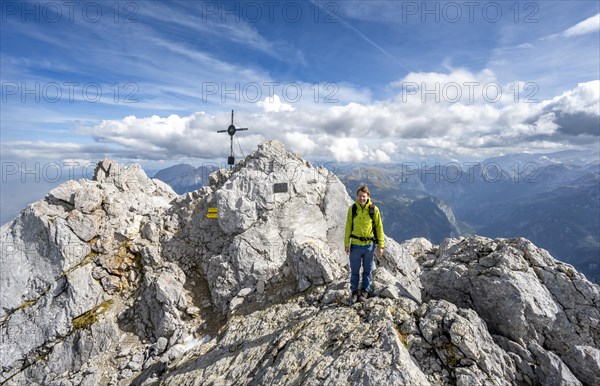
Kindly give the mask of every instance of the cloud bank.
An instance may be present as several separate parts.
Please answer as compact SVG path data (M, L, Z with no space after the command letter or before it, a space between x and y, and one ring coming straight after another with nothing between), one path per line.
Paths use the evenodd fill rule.
M477 73L462 69L456 69L446 73L412 73L389 85L394 97L380 100L363 99L360 103L330 104L324 103L302 104L284 103L278 95L255 103L252 108L236 112L236 125L250 129L235 136L235 154L252 151L261 141L278 138L291 149L309 158L318 158L338 161L391 162L418 157L476 158L523 151L552 151L599 143L600 81L596 80L580 84L548 100L538 100L536 84L519 82L499 84L493 72L487 69ZM225 110L214 115L201 111L187 116L172 115L165 117L154 116L144 117L128 116L118 120L105 120L95 125L82 126L76 129L81 138L91 138L93 143L7 142L2 145L5 158L47 157L96 159L104 155L128 159L149 160L175 160L184 158L217 159L226 157L229 152L229 136L217 132L230 124L230 110Z

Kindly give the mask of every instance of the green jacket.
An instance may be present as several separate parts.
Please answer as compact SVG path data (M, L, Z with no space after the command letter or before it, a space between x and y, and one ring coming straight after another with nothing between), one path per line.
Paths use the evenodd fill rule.
M352 232L352 206L349 207L347 217L344 242L345 247L349 247L351 241L352 244L362 246L370 244L370 241L362 241L354 238L351 240L351 233L359 237L369 238L374 237L372 220L369 214L369 207L371 203L370 199L363 208L356 200L357 210L356 215L354 218L354 226ZM378 238L378 244L382 249L384 246L383 231L383 227L379 208L375 207L374 216L374 220Z

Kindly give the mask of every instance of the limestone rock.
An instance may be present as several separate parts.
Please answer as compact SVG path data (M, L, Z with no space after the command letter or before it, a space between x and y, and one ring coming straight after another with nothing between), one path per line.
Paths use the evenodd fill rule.
M417 312L419 319L417 323L421 336L414 339L409 340L409 345L417 358L423 362L423 367L430 366L433 371L429 374L437 383L462 385L483 384L481 380L487 380L484 384L504 385L524 383L524 381L517 371L513 361L508 354L495 344L485 324L474 311L467 309L459 309L454 305L443 300L433 300L421 306ZM423 349L435 350L441 362L433 366L431 357L423 357ZM447 369L447 376L436 370L441 367Z
M274 140L263 144L231 170L218 170L209 176L210 185L179 197L164 183L148 178L141 168L104 159L97 165L93 180L70 181L50 191L45 199L26 207L15 221L0 228L0 383L7 385L155 385L338 384L391 385L592 385L600 378L599 287L524 239L446 239L439 247L422 238L400 242L387 238L385 254L377 258L373 285L376 296L352 305L349 301L349 266L342 244L347 210L352 201L336 176L324 168L315 167Z
M337 177L325 169L315 168L295 154L288 153L280 142L272 141L260 145L258 150L250 155L228 175L220 171L211 175L211 184L200 191L198 199L185 197L174 205L173 218L177 215L178 231L164 250L169 259L188 265L200 265L208 282L213 303L222 312L228 312L231 302L242 288L256 288L260 285L261 292L275 291L284 298L291 292L307 290L310 286L329 283L343 276L348 264L343 248L344 213L352 202ZM217 208L218 219L206 219L209 208ZM286 187L280 192L275 190L275 183Z
M127 193L113 184L113 172L108 172L102 181L69 181L52 190L45 199L29 206L11 223L4 225L0 231L2 250L0 273L0 332L1 338L0 361L0 381L9 384L57 384L64 382L87 384L103 383L103 376L115 371L103 364L110 361L110 346L115 337L123 333L117 325L115 315L123 305L121 296L131 292L139 285L134 269L141 269L132 244L139 238L138 217L161 213L176 196L168 187L155 185L140 173L135 175L143 184L129 184ZM110 202L130 210L107 211ZM128 239L114 236L120 229L127 229ZM112 171L120 169L113 163Z
M384 255L380 257L376 257L376 262L377 268L374 274L374 292L383 296L398 299L402 297L407 297L419 303L421 302L421 286L419 278L421 269L417 261L417 257L422 256L430 252L433 247L429 241L423 238L408 240L399 245L395 240L386 237L385 242L385 250Z
M564 377L561 382L567 385L572 379L571 371L582 383L593 384L600 374L600 365L598 348L600 343L599 325L600 321L600 287L591 283L569 266L553 259L547 252L536 247L526 239L504 239L492 240L480 237L464 239L448 239L440 246L436 258L422 269L421 278L426 299L445 299L459 306L473 309L485 320L492 333L503 336L530 351L527 356L532 355L546 365L535 372L538 382L544 383L546 369ZM520 356L521 352L517 351L513 353ZM532 352L530 347L538 348Z
M72 231L82 240L88 242L98 235L99 230L98 227L100 220L98 216L85 215L77 209L73 209L67 217L67 224Z
M241 385L256 384L285 385L300 382L309 385L334 385L347 382L354 384L380 384L385 381L399 385L430 384L427 377L413 360L402 342L388 308L394 305L393 300L383 300L376 302L374 298L370 305L355 308L338 305L330 308L306 304L301 301L291 301L252 313L244 318L234 318L227 324L218 342L210 342L202 346L190 356L194 360L188 361L185 356L180 365L170 369L161 380L167 385L194 384L207 384L219 380L224 383Z

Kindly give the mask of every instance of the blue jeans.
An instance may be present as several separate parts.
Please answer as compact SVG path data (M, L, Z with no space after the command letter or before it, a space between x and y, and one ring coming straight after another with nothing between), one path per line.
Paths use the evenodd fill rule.
M363 268L362 283L363 291L367 292L371 292L371 275L374 268L374 244L363 246L351 245L350 255L351 279L350 283L352 292L357 291L359 283L361 263Z

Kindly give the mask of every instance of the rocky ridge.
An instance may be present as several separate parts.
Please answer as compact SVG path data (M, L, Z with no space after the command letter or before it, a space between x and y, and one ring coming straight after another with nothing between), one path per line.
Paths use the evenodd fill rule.
M378 296L356 304L348 304L348 264L341 243L347 208L352 202L340 180L324 168L317 168L274 141L265 143L232 170L220 170L210 175L210 185L180 197L161 181L149 179L139 167L126 168L106 158L97 165L93 180L70 181L52 190L45 199L25 208L17 219L1 228L2 253L0 275L0 383L8 385L107 385L338 384L575 385L593 385L600 376L600 289L570 266L557 261L525 239L488 239L480 237L448 239L436 247L424 239L412 239L400 244L386 238L386 254L376 262L375 287Z

